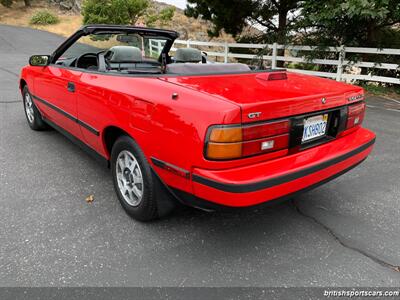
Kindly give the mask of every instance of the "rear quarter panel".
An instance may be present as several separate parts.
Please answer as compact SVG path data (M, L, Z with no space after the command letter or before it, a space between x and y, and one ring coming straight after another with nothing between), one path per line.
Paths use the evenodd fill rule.
M152 157L169 163L189 171L194 167L205 167L207 163L203 158L204 140L208 127L213 124L241 123L241 115L239 106L189 89L160 80L156 77L130 77L107 75L84 72L76 89L80 91L78 98L78 118L92 126L100 131L100 138L84 131L84 136L88 144L109 159L104 140L104 132L110 125L123 129L137 142L150 162ZM158 173L167 184L189 191L189 181L158 168ZM178 94L177 100L172 98L173 92Z

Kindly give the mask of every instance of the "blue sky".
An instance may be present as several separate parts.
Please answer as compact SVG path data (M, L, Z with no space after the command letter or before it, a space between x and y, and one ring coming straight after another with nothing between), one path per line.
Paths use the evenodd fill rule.
M184 9L186 6L187 1L185 0L155 0L159 2L164 2L169 4L174 5L182 9Z

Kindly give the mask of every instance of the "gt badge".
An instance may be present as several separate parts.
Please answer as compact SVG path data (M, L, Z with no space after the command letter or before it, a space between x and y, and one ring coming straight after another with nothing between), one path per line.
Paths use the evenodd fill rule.
M249 119L259 118L261 114L261 112L255 112L253 113L249 113L248 116Z

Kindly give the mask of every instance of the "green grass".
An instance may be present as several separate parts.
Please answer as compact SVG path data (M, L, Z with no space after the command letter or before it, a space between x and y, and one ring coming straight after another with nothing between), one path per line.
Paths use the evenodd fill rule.
M391 86L387 86L383 84L371 83L361 83L360 86L364 88L367 92L378 95L383 95L396 94L400 96L400 86L396 85Z
M45 25L56 24L59 22L59 18L55 15L54 15L50 12L46 10L43 10L38 12L33 15L30 21L30 24L37 25Z

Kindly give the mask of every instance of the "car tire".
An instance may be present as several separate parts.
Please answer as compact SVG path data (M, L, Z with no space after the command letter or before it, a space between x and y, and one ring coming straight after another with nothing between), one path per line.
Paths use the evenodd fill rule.
M48 125L44 122L42 117L38 109L35 104L27 86L25 86L22 91L23 99L24 110L25 114L28 124L32 130L39 131L48 129Z
M150 221L158 218L157 191L157 181L152 172L149 164L140 148L134 140L128 136L122 136L114 143L111 154L111 168L114 186L117 195L122 206L128 214L133 218L140 221Z

